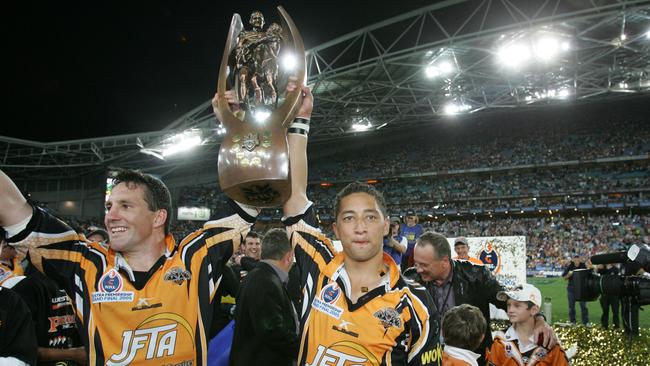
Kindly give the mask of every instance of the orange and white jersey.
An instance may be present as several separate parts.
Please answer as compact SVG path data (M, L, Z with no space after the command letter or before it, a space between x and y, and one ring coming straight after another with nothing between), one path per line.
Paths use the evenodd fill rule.
M66 290L73 302L79 327L84 330L82 337L87 349L90 365L162 364L167 365L205 365L207 361L207 345L211 335L207 334L213 317L213 300L221 278L221 270L249 229L253 218L243 213L235 214L223 219L206 223L202 229L191 234L176 246L171 234L166 237L166 252L143 277L133 272L122 255L112 250L104 244L80 241L76 233L65 224L39 208L35 208L32 218L24 230L8 240L21 252L27 250L32 263Z
M487 360L489 365L500 366L561 366L568 365L568 361L564 352L560 345L557 345L550 350L536 345L533 341L532 337L528 341L526 346L522 346L514 327L511 326L505 333L499 332L495 335L493 344L487 355Z
M344 266L344 253L336 253L330 240L311 224L315 220L311 206L305 214L286 219L287 230L295 249L296 262L300 271L303 294L300 311L301 329L301 340L298 365L441 365L442 348L439 342L439 318L434 304L424 288L409 284L401 277L399 269L389 255L384 252L384 262L389 268L389 272L384 276L382 284L360 297L356 303L352 303L349 296L350 280Z

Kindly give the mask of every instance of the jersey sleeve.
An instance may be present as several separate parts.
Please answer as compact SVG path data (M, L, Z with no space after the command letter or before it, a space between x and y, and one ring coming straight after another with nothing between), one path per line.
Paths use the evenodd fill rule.
M76 278L83 272L99 272L105 267L107 248L97 243L92 243L81 240L80 236L71 228L67 224L40 208L34 206L32 217L25 228L13 237L8 238L8 242L17 249L19 258L27 257L36 268L55 282L58 286L66 291L72 298L75 293L82 294L88 290L78 286L73 288L78 281L70 281Z
M410 285L413 296L409 306L411 314L409 321L410 344L408 348L407 361L408 366L441 365L443 349L440 343L440 318L435 304L431 297L423 287Z

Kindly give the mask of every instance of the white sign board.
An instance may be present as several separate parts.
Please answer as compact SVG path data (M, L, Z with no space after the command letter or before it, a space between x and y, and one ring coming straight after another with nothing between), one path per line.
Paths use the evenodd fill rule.
M189 220L204 221L208 221L210 217L210 209L203 207L179 207L177 216L178 220Z

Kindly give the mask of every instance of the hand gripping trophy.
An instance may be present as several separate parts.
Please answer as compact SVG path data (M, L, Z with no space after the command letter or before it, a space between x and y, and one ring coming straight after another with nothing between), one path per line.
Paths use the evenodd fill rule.
M220 68L217 92L220 100L216 109L217 116L227 131L220 147L218 169L221 188L228 196L239 202L260 207L279 206L289 198L291 191L286 133L288 125L292 122L300 105L300 89L284 93L289 78L294 78L299 86L305 81L305 55L303 41L292 20L282 7L277 7L283 24L272 23L266 30L264 17L260 11L252 12L249 20L250 30L244 29L240 16L235 13L232 19ZM224 96L227 90L235 90L239 105L231 110ZM295 59L293 67L282 67L280 59Z

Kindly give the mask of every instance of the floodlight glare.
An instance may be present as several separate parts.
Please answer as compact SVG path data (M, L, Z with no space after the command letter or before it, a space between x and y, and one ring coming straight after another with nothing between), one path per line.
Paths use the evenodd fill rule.
M453 103L448 103L448 104L444 106L443 110L445 114L449 115L453 115L462 112L466 111L470 109L470 106L469 106L465 104L460 104L460 105Z
M262 123L268 119L268 117L272 114L268 111L264 110L259 110L255 112L254 117L257 122Z
M561 47L562 51L568 51L571 47L570 42L566 41L564 41L563 43L562 41Z
M284 55L282 59L282 65L284 69L288 71L293 70L296 66L296 58L293 54L289 53L285 55Z
M516 67L526 61L530 58L530 49L526 45L514 43L500 48L498 52L499 59L506 65L512 67Z
M439 75L440 75L440 71L436 66L430 65L425 68L425 73L428 78L433 78Z
M548 60L554 57L558 51L559 47L557 40L549 37L546 37L539 40L536 44L535 51L535 55L539 58L543 60Z
M558 93L558 96L561 98L565 98L569 96L570 95L570 91L567 89L560 89Z
M650 30L645 33L647 34L645 34L647 39L650 39Z
M201 145L201 137L197 135L192 136L188 136L182 133L175 136L169 141L174 141L162 149L162 156L165 157L175 154L179 152L188 150L195 146Z
M372 124L368 122L367 124L356 123L352 124L352 129L356 131L365 131L371 128L372 126Z
M454 69L453 65L450 62L444 61L439 64L439 70L443 73L447 74L452 72Z
M622 41L625 41L627 39L627 35L624 33L622 33L620 37L621 42Z

